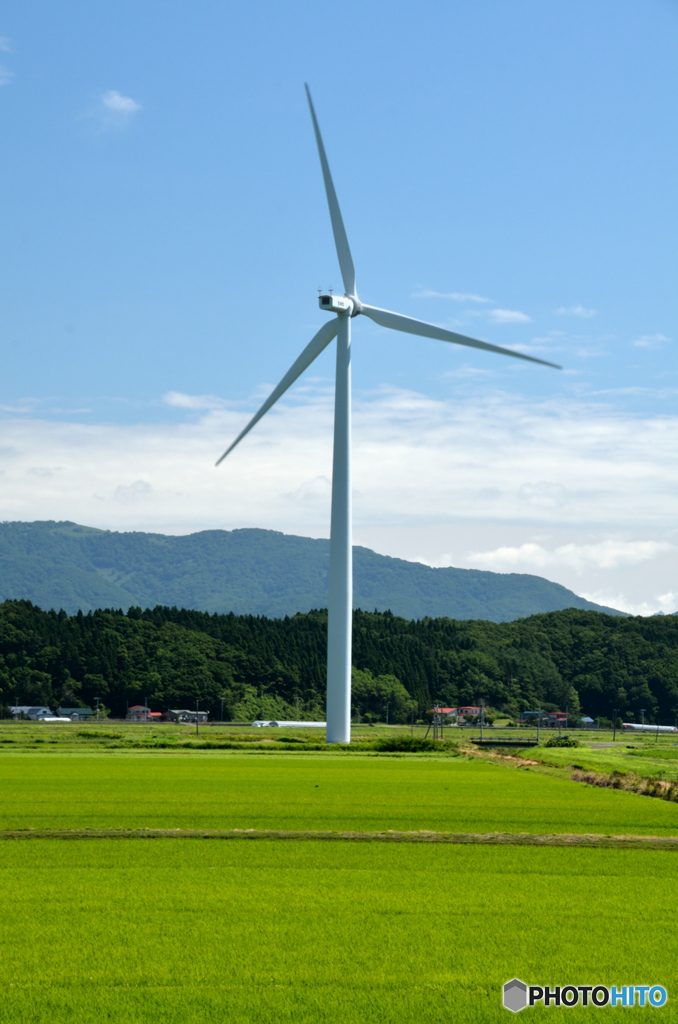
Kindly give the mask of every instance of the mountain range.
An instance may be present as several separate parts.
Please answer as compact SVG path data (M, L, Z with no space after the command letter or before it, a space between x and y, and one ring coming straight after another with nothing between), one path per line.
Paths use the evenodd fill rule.
M212 530L181 536L134 532L111 532L67 522L40 521L0 523L0 599L27 599L45 609L63 609L70 614L102 608L173 606L204 611L281 617L326 606L329 553L329 540L287 535L264 529ZM571 607L622 615L619 611L589 602L560 585L534 575L434 567L381 555L358 545L354 549L354 607L366 610L390 611L405 618L444 617L459 619L485 619L498 622Z

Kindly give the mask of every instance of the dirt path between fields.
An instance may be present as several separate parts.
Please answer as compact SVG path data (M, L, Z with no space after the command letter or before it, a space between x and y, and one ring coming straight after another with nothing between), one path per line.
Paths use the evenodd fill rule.
M279 840L306 841L424 843L580 847L678 850L678 837L591 834L473 833L450 833L427 831L339 832L238 829L225 830L211 829L27 829L0 832L0 840L87 840L102 839L115 840L146 839Z

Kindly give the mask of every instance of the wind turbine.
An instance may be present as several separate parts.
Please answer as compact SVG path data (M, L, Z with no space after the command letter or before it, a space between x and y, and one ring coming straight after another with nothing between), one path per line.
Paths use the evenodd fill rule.
M400 314L362 303L357 296L354 265L309 88L305 85L323 176L338 259L345 289L345 295L321 294L319 298L320 309L337 315L319 330L257 412L216 463L217 467L331 342L337 337L329 580L327 675L326 738L328 743L350 743L352 625L352 537L350 372L351 350L351 319L362 313L381 326L408 333L496 353L560 369L557 365L456 333Z

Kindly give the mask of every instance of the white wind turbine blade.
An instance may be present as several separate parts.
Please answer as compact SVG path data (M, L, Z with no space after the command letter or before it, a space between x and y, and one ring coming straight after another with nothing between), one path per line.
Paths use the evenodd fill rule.
M320 329L257 412L238 436L218 460L215 465L219 465L275 403L336 336L338 328L338 317L329 321Z
M356 293L355 270L344 225L332 179L308 84L305 84L322 170L337 253L346 294L353 297Z
M404 332L505 355L558 369L563 369L557 364L529 356L513 350L497 346L456 333L416 319L361 303L359 311L369 317L381 326Z

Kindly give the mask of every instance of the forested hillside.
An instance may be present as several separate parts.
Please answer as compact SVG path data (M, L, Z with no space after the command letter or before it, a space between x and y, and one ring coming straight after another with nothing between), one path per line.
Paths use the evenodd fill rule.
M91 705L98 696L115 716L124 715L127 705L148 700L154 710L200 705L219 718L223 698L225 718L296 717L296 703L304 717L324 718L327 615L321 610L282 619L248 616L216 615L159 606L152 610L100 611L72 616L40 609L25 601L0 604L0 700L5 710L9 704ZM422 714L435 698L447 704L486 702L514 713L535 707L539 699L547 705L609 718L616 707L625 719L639 718L641 707L647 719L672 724L678 711L678 617L624 618L571 609L501 624L484 621L457 621L443 618L408 621L388 613L354 613L355 711L380 716L388 697L394 717L406 718L412 704Z
M185 536L103 531L67 522L0 523L0 599L27 599L44 608L63 609L70 614L106 607L174 605L202 611L280 617L326 606L330 542L257 529L205 531ZM484 618L505 621L537 613L572 607L619 613L591 603L560 585L535 575L452 568L436 568L378 554L366 548L354 547L354 608L389 610L408 619L444 616L460 619Z

